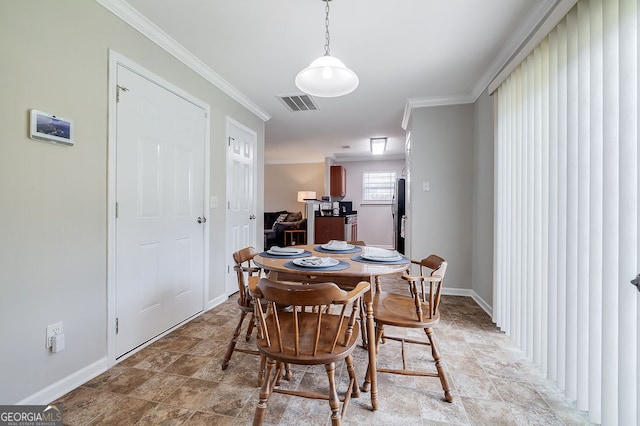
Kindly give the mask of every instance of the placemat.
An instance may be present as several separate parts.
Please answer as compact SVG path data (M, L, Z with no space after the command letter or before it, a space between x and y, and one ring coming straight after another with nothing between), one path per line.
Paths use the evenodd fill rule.
M338 264L333 266L318 268L313 268L309 267L299 266L295 264L291 261L285 263L284 266L290 269L309 272L311 274L315 272L333 271L338 271L348 269L351 265L347 262L340 260Z
M357 253L363 250L358 246L354 246L352 249L340 250L331 250L325 249L320 246L317 246L313 248L315 251L324 253L345 254Z
M358 254L351 257L351 261L352 260L362 263L371 264L396 265L409 264L411 260L402 255L402 259L391 261L379 261L371 260L363 258L361 254Z
M311 256L311 252L307 250L303 251L305 252L299 254L283 255L275 255L271 254L266 251L263 251L260 255L261 257L266 258L272 258L289 259L300 258L304 257Z

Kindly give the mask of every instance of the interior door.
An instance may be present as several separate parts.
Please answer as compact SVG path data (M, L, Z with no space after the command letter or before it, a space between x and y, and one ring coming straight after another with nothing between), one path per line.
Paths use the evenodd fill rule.
M228 202L227 217L227 265L226 294L230 295L238 291L236 274L233 269L233 252L241 248L249 246L256 247L256 189L256 154L256 134L235 121L228 119L227 124L227 198Z
M204 157L206 137L206 111L159 85L119 64L117 70L118 96L116 110L117 119L116 166L116 253L115 257L116 293L116 358L121 356L184 320L203 310L204 304Z

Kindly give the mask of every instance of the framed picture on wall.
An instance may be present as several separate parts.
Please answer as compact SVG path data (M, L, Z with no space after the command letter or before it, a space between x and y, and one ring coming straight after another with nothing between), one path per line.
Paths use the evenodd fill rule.
M46 113L38 110L32 109L30 112L30 138L36 140L69 146L73 146L73 121L68 119Z

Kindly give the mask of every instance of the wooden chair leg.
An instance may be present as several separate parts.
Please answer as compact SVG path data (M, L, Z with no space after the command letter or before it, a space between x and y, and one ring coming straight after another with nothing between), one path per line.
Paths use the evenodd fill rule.
M379 347L384 331L384 325L376 323L375 341L369 343L375 345L376 355L379 351ZM364 382L363 381L362 391L367 392L369 391L371 385L370 370L370 366L368 366L367 369Z
M432 351L432 355L434 359L439 378L444 392L446 401L451 402L453 401L447 376L443 366L439 352L436 345L432 330L428 327L425 331L430 343Z
M325 365L325 367L329 383L329 404L332 412L331 419L332 426L341 426L341 419L339 410L340 406L340 402L336 387L335 378L335 362L330 363Z
M366 330L366 314L365 303L362 297L358 303L359 307L360 333L362 341L362 347L367 350L368 347L368 342Z
M272 377L273 370L276 366L276 361L272 359L268 359L266 362L266 376L259 393L259 400L254 415L253 426L259 426L263 423L267 408L267 402L272 391L277 377ZM267 357L262 356L262 360Z
M250 321L248 325L246 334L245 339L248 342L251 338L254 329L255 323L254 315L252 312L251 316Z
M347 368L348 375L350 379L350 383L353 383L351 391L351 396L354 398L358 398L360 395L360 388L359 390L357 379L353 362L353 358L350 354L345 360Z
M260 364L258 378L258 386L262 386L265 380L266 362L266 358L263 354L260 357Z
M241 330L243 322L247 314L247 312L242 311L240 319L236 328L232 339L228 346L224 359L222 363L222 370L226 370L229 364L229 362L233 353L239 337Z
M277 368L276 372L275 381L274 379L275 386L280 386L283 374L282 373L284 368L284 364L282 363L277 363Z
M290 366L291 365L287 363L286 362L284 366L285 368L285 373L284 378L288 381L292 380L292 372Z

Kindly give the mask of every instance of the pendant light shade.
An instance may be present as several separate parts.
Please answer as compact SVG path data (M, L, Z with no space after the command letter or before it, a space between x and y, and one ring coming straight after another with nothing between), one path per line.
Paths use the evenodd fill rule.
M357 88L359 80L355 72L346 67L342 61L330 55L329 14L329 0L323 0L325 3L325 55L314 60L309 66L298 73L295 79L295 83L298 88L309 95L320 97L336 97L348 94Z
M336 97L348 94L357 88L359 81L358 77L353 71L346 67L342 61L330 55L325 55L314 60L309 66L298 73L295 80L295 84L300 90L313 96L324 97Z

